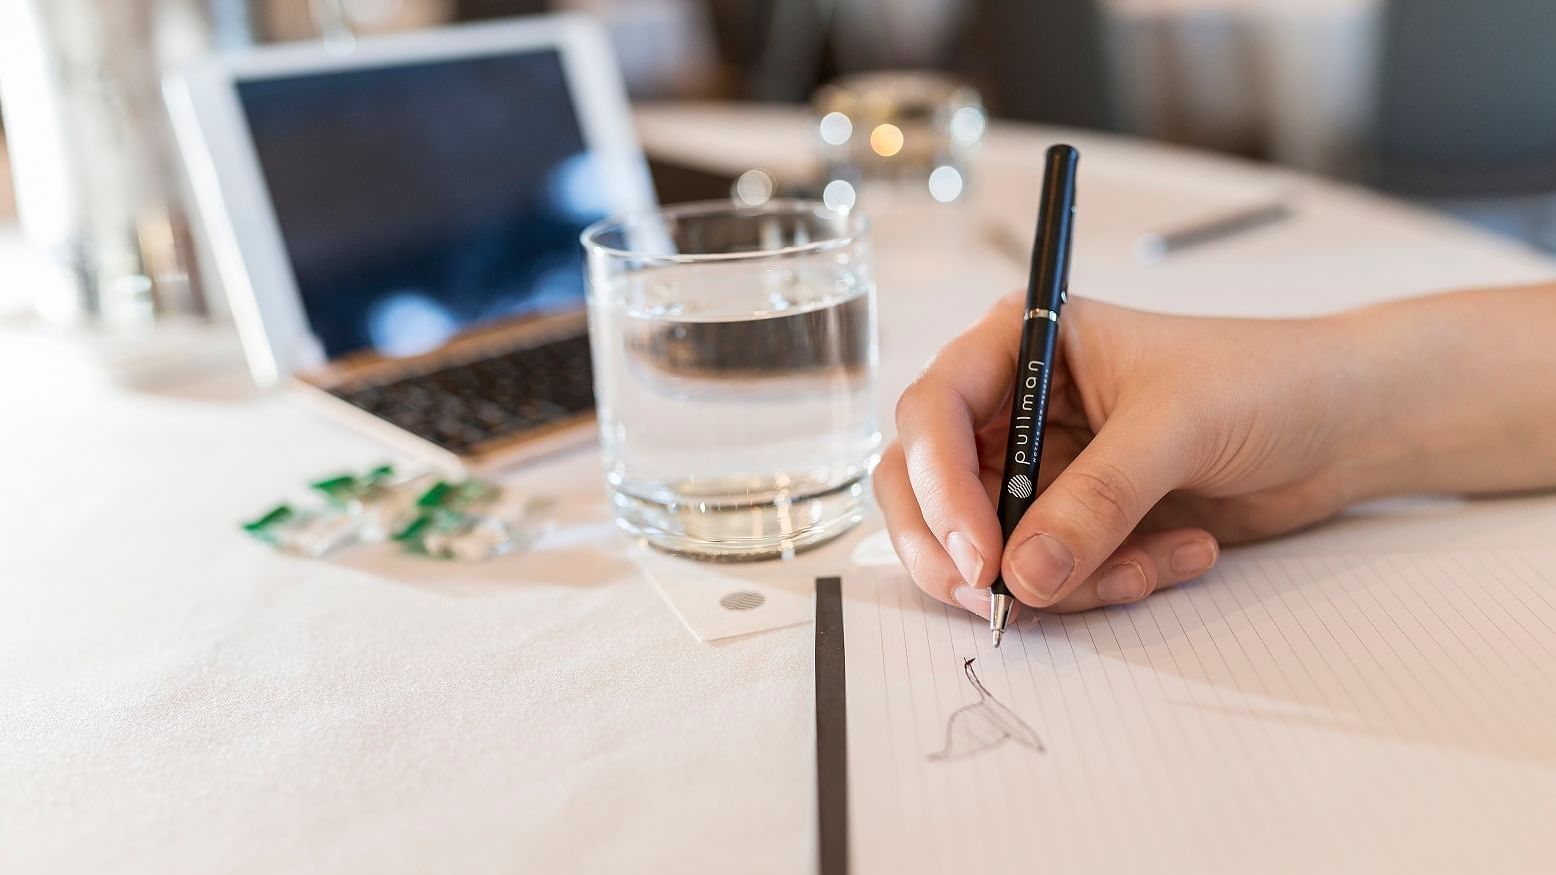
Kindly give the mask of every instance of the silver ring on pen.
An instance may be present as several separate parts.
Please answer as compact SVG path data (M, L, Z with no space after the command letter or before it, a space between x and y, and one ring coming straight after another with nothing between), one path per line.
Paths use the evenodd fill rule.
M1058 319L1058 313L1052 310L1044 308L1036 308L1026 311L1024 318L1029 320L1045 318L1052 322L1057 323Z

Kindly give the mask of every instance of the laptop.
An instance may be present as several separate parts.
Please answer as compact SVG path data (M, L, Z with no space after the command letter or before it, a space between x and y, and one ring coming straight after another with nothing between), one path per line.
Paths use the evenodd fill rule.
M168 80L165 91L203 230L254 377L262 385L288 384L296 394L412 453L457 467L479 469L510 464L593 439L593 404L580 231L605 215L652 208L654 197L618 74L603 32L587 18L562 14L361 40L345 51L321 44L278 45L205 62Z

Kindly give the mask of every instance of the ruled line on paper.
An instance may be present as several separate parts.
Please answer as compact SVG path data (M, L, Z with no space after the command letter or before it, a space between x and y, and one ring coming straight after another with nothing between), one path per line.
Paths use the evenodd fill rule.
M1239 561L1233 553L1211 577L1125 608L1022 620L998 651L990 647L977 618L922 596L899 569L866 569L845 583L844 617L849 637L850 751L853 788L857 871L936 871L965 866L1000 872L1041 860L1046 871L1280 871L1537 867L1556 854L1556 838L1545 824L1556 789L1556 550L1328 557ZM1012 743L989 744L970 756L930 758L948 745L950 723L986 701L964 672L970 664L985 692L1041 737L1046 754ZM999 736L998 721L967 730L960 742L972 746ZM1021 837L1008 842L970 842L980 832Z

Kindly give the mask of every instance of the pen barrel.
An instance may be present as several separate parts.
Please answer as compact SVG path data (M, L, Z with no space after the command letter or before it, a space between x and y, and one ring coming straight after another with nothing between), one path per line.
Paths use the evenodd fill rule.
M1043 186L1036 229L1011 408L1003 476L998 497L998 513L1003 535L1006 543L1037 496L1052 373L1058 351L1059 313L1067 297L1079 153L1071 146L1060 144L1047 150ZM1010 593L1001 576L996 578L990 591L995 599Z
M1038 493L1038 483L1053 365L1057 352L1058 320L1039 316L1029 316L1024 322L1008 432L1003 476L1000 487L998 513L1004 537L1007 541Z

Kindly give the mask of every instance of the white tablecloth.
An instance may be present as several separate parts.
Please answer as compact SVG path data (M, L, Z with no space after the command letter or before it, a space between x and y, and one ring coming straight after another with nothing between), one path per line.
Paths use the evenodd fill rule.
M630 564L607 518L592 451L514 473L513 486L561 496L557 527L535 550L482 565L437 564L372 548L317 562L279 556L245 540L235 524L318 473L379 461L383 448L276 395L254 396L232 372L130 390L105 376L92 357L103 344L8 316L0 321L0 841L0 872L127 872L804 872L811 868L814 840L810 629L802 626L706 646L695 642ZM1550 277L1552 264L1514 246L1367 195L1220 160L1113 139L1075 136L1084 155L1075 292L1171 311L1294 315L1454 285ZM991 134L979 196L960 208L891 210L877 221L884 410L933 349L1001 292L1022 282L1021 270L983 242L988 222L1021 223L1036 199L1038 156L1055 132L1001 127ZM1384 506L1264 550L1420 549L1522 543L1549 537L1556 501L1527 499ZM721 156L728 164L780 166L810 153L808 128L793 115L692 108L645 111L644 138L662 150ZM1285 187L1297 192L1297 219L1148 269L1127 259L1138 231Z

